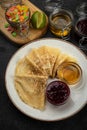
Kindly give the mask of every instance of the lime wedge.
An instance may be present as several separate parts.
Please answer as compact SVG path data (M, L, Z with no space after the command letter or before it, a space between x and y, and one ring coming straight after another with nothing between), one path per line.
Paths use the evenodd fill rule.
M32 26L37 29L41 29L45 27L46 23L46 15L42 12L37 11L35 12L34 12L31 18Z

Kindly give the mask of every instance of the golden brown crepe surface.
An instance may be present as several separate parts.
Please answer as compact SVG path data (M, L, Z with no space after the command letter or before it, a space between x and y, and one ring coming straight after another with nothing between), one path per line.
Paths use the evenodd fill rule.
M51 66L49 58L49 54L48 54L46 46L42 46L38 48L37 51L41 61L43 62L42 68L45 69L46 73L46 75L48 75L49 76L51 72Z
M26 75L24 76L16 76L14 77L15 85L17 91L21 99L27 104L33 107L41 110L44 109L45 105L45 94L46 84L48 77L44 76L40 76L32 75L34 76L30 75Z
M43 67L43 63L38 53L37 49L32 49L30 53L26 56L28 58L26 59L31 59L32 63L36 64L41 71L42 71L43 75L46 75L46 71Z
M60 55L60 50L58 48L50 47L46 46L46 49L49 56L49 59L51 67L51 71L50 76L52 76L53 67L54 67L57 57Z
M29 60L25 57L21 59L20 60L17 64L16 66L15 73L17 75L22 75L29 74L34 75L32 74L37 75L42 75L42 73L38 67L39 66L37 66L34 64Z

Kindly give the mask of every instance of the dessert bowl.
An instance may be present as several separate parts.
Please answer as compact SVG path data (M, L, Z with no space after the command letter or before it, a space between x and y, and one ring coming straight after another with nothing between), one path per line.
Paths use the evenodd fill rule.
M70 89L66 83L65 82L56 80L57 81L53 81L49 84L48 85L46 89L46 97L47 99L51 104L59 106L65 104L68 100L68 99L70 96Z

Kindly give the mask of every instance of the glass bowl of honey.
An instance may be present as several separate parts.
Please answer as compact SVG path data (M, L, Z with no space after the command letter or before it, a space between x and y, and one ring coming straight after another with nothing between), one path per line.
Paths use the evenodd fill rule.
M61 64L58 68L57 73L57 77L61 80L65 82L69 85L76 85L78 82L79 84L82 78L82 70L79 64L78 64L74 62L65 62Z
M62 9L54 9L56 10L52 12L49 17L49 26L50 30L52 33L60 38L65 39L69 36L73 23L73 19L74 20L72 12L68 10Z

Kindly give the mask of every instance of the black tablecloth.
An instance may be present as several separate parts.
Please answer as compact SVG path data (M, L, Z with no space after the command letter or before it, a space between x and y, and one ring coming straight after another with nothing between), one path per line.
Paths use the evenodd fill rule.
M29 117L28 117L20 112L13 104L10 100L7 94L5 86L5 73L7 65L9 61L12 56L12 55L21 47L15 44L14 44L9 40L0 32L0 130L5 130L9 129L14 130L29 130L27 129L34 130L43 130L47 129L52 130L86 130L87 128L87 105L79 112L71 117L62 121L50 122L45 122L33 119ZM64 4L63 3L63 8L70 9L71 9L75 17L75 21L76 19L76 15L75 11L77 6L80 2L83 2L83 0L63 0ZM42 4L44 0L31 0L31 2L35 4L38 7L44 11L43 5ZM73 29L71 33L70 40L71 44L78 46L78 42L75 38L74 31ZM48 30L46 34L42 37L46 38L51 37L56 38L56 36L55 36Z

